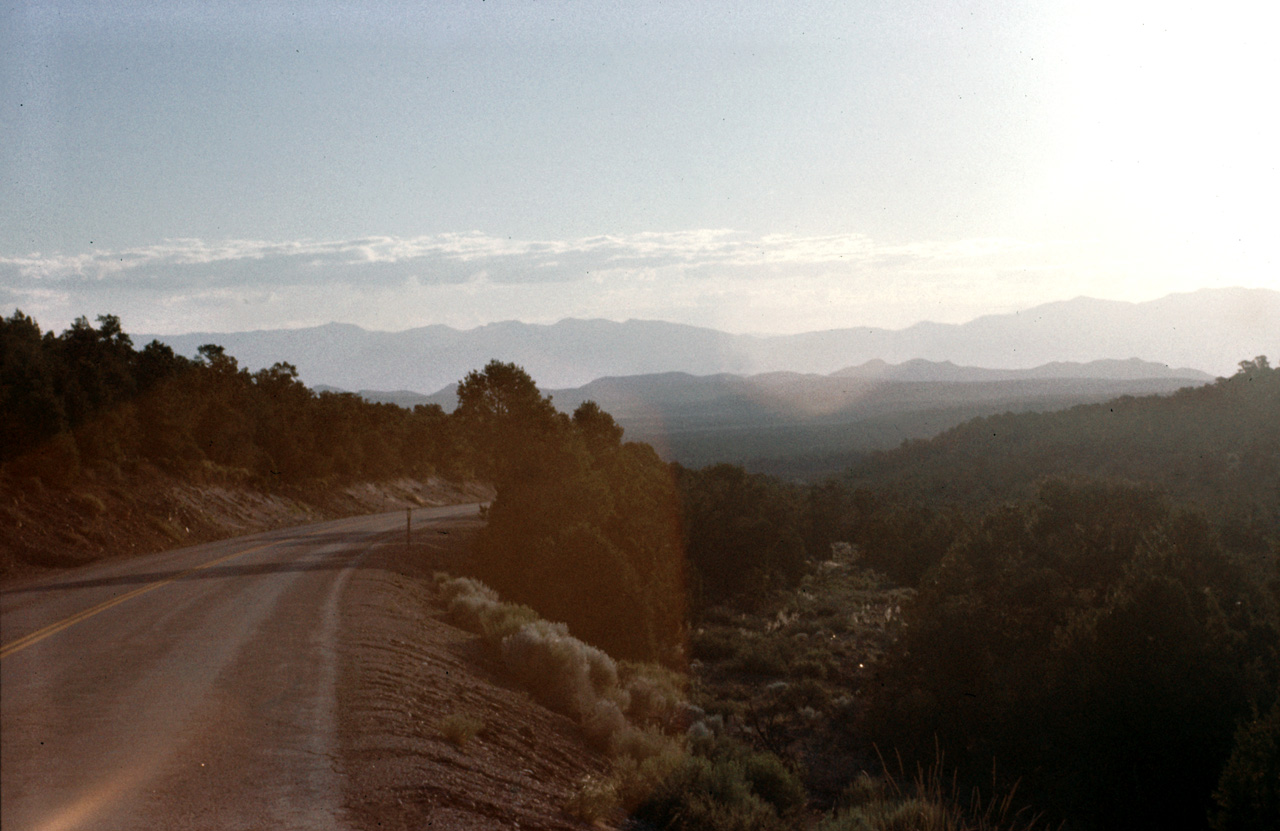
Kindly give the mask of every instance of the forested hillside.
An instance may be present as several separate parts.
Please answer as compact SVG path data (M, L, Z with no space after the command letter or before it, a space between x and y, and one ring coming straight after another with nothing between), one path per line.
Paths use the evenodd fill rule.
M852 488L892 489L934 505L954 504L973 505L1034 495L1037 482L1049 476L1115 479L1156 484L1178 502L1194 503L1215 518L1233 545L1260 549L1280 525L1280 373L1263 356L1241 362L1238 373L1206 386L1183 389L1170 396L1123 397L1105 403L1080 406L1057 412L1005 414L972 420L930 440L910 441L895 450L874 454L853 466L845 482Z
M1059 412L978 418L935 438L876 455L840 478L812 487L793 486L727 466L681 473L695 628L691 654L699 661L706 705L739 722L758 743L797 760L815 801L829 800L835 811L826 829L913 827L1025 827L1034 813L1046 824L1088 829L1267 829L1280 821L1280 492L1280 373L1260 357L1242 362L1235 376L1169 397L1131 398ZM1028 813L996 820L985 813L1002 792ZM845 770L873 772L873 779L850 782Z
M284 361L251 374L238 366L237 360L216 344L202 345L197 360L183 358L156 340L137 350L115 316L99 316L97 328L82 317L60 335L44 333L33 319L18 312L0 322L0 464L7 476L37 476L45 485L69 485L84 467L152 464L174 472L216 469L246 474L261 484L374 479L439 471L465 473L470 460L467 440L438 407L420 406L411 410L367 402L352 394L311 391L298 380L295 368Z

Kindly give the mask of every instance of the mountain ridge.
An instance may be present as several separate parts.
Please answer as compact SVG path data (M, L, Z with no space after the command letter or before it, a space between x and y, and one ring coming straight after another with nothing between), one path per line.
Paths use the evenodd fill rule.
M1280 291L1236 288L1202 290L1135 304L1081 297L1007 314L983 316L963 324L918 323L900 330L863 326L786 335L742 335L683 324L633 319L623 322L567 318L550 325L502 321L463 331L439 323L398 332L368 331L352 324L333 323L310 328L229 333L198 332L181 335L140 335L141 342L155 338L188 356L204 343L219 343L252 371L285 360L297 366L303 382L349 389L385 389L431 393L496 359L521 364L543 388L577 387L599 378L681 371L696 375L730 374L754 375L777 370L826 374L877 359L896 364L916 359L1006 370L1056 363L1132 358L1228 375L1239 360L1280 351Z
M1175 370L1141 361L1101 361L1090 364L1052 364L1030 370L989 370L917 361L895 366L872 361L873 378L776 371L748 376L721 373L701 376L680 372L598 378L577 388L543 388L559 411L570 413L584 401L593 401L614 417L627 439L651 443L664 458L695 467L725 460L756 467L755 461L807 458L802 475L833 473L852 454L888 449L907 439L927 438L973 417L1009 412L1050 411L1127 396L1168 395L1182 388L1212 383L1208 373ZM431 396L405 391L359 391L366 400L403 406L437 405L450 412L456 404L456 385L449 384ZM789 462L787 475L801 475L801 467ZM894 370L908 370L894 378Z

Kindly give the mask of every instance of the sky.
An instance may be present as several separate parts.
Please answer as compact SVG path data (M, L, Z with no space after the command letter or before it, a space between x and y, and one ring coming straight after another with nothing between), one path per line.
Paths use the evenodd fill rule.
M299 327L335 321L390 331L440 323L466 328L503 320L549 323L563 318L658 319L742 332L783 333L858 326L904 327L919 321L957 322L1081 295L1134 302L1212 286L1278 287L1280 15L1275 3L1046 2L583 2L440 0L430 3L0 2L0 313L19 309L56 332L81 315L118 314L127 331L159 334Z

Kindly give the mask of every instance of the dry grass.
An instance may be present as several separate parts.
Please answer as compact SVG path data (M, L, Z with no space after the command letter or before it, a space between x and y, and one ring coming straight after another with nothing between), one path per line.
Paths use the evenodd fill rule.
M1015 808L1016 785L998 797L994 769L992 796L984 798L977 787L964 799L954 777L945 777L943 756L939 751L935 762L927 768L920 767L909 777L901 758L897 757L898 776L881 760L884 776L878 779L863 774L850 785L841 801L843 806L818 827L818 831L1034 831L1042 826L1041 817L1025 808Z
M618 818L621 811L617 784L614 778L588 775L579 782L577 787L565 804L565 810L576 818L589 823L601 823Z
M684 731L677 714L683 710L685 679L657 665L626 663L621 666L603 651L572 636L565 624L543 620L529 607L503 602L495 591L480 581L437 573L435 578L438 591L447 604L450 619L460 626L481 635L487 647L499 655L507 672L546 706L578 721L592 745L612 756L630 756L639 760L665 752L667 744L677 739L663 734L664 730Z

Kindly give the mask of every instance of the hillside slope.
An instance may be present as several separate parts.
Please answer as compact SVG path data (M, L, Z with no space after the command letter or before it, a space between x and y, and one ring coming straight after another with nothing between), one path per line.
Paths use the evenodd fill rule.
M1280 531L1280 430L1276 427L1280 404L1280 371L1261 358L1242 363L1240 372L1209 385L1184 389L1170 396L1125 397L1053 413L1000 414L969 421L927 441L914 441L892 451L874 454L853 467L847 476L851 485L902 489L932 501L972 503L1030 497L1035 482L1049 476L1080 476L1154 482L1179 501L1195 503L1220 518L1227 512L1266 537Z
M21 578L46 570L72 567L103 559L129 556L325 519L413 507L461 503L491 498L492 491L482 486L447 482L439 479L354 483L343 486L265 490L228 475L178 476L141 465L131 473L86 471L67 488L46 487L37 480L0 477L0 519L7 530L0 537L0 582Z

